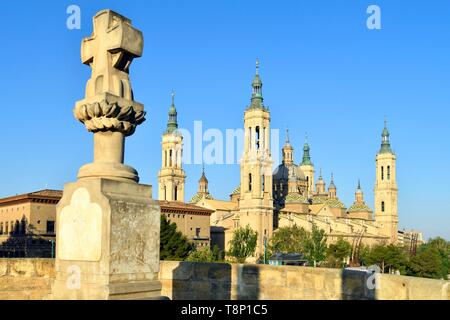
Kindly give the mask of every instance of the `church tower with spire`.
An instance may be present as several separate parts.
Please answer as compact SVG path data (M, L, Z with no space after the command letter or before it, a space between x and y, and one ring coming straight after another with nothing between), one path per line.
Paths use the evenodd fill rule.
M256 63L256 73L252 85L252 96L250 106L248 106L244 114L244 125L245 133L244 150L240 165L241 173L241 195L239 205L239 223L242 228L248 225L254 230L258 232L256 255L259 256L263 255L265 242L272 236L273 230L273 212L272 177L272 167L273 163L270 150L270 114L268 109L263 102L262 87L263 85L259 75L259 60Z
M308 143L308 138L306 134L305 138L305 142L303 150L303 157L302 161L300 165L300 169L303 173L306 179L307 183L308 191L308 195L311 196L315 193L315 186L314 179L315 171L314 166L311 160L310 151L310 147Z
M158 175L159 189L159 200L184 202L185 198L185 180L186 176L182 166L182 152L183 138L178 130L177 113L174 101L176 93L172 92L172 103L169 110L169 117L166 130L162 137L162 167Z
M326 190L326 184L324 180L323 179L322 174L322 170L320 170L319 178L317 182L316 183L316 191L315 195L320 196L322 196L327 195Z
M328 188L328 197L332 199L338 198L337 197L337 188L334 182L334 176L332 172L331 177L331 181Z
M289 129L286 129L286 138L285 143L282 149L282 163L286 165L291 165L294 163L293 152L294 151L292 146L290 142L289 135Z
M374 192L375 206L375 221L380 223L382 235L389 237L389 243L396 243L398 239L398 190L396 180L396 156L391 148L389 139L390 135L385 120L385 126L382 135L382 143L381 148L376 157L376 180Z

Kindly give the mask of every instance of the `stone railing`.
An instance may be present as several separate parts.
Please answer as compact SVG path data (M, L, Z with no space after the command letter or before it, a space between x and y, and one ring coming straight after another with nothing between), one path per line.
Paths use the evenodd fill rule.
M0 300L38 300L47 299L51 291L51 284L55 276L54 259L9 259L0 259Z
M377 289L371 290L367 285L368 277L364 272L304 267L200 263L161 261L159 277L162 283L162 295L175 300L216 300L257 299L280 300L296 299L303 300L317 300L328 299L341 300L352 299L367 300L371 299L390 300L450 300L450 281L428 279L391 275L380 275ZM11 299L25 300L30 299L48 299L55 274L53 259L0 259L0 300Z
M234 299L301 300L321 300L325 299L342 300L354 299L359 300L369 300L373 299L388 300L450 300L450 281L428 279L389 275L379 275L379 281L376 289L370 289L366 283L370 282L369 275L363 272L346 270L285 266L246 265L175 262L161 261L160 276L163 288L162 294L172 299L180 300L187 299L203 299L207 300L216 299Z

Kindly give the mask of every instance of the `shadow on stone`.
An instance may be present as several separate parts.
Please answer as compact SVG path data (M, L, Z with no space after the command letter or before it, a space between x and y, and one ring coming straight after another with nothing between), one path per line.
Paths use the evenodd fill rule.
M231 300L232 279L231 276L232 269L230 264L222 263L206 263L180 262L177 267L173 269L172 276L172 300Z
M372 284L374 285L373 279L375 275L364 270L343 270L342 273L342 289L341 287L342 300L376 300L375 291L375 287L371 288Z
M236 300L259 300L260 282L260 278L259 269L257 265L244 265L236 265Z

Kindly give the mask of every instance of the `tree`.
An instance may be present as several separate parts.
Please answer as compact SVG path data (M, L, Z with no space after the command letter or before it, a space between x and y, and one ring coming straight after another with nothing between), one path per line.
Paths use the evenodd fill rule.
M256 247L258 233L252 229L248 224L245 228L240 227L234 230L232 239L230 242L230 250L228 254L232 257L236 259L240 263L244 263L247 258L254 255Z
M309 264L315 267L319 264L325 260L326 256L327 244L326 245L327 239L326 234L324 230L320 229L313 223L312 229L312 233L308 234L305 240L304 245L305 252L304 252Z
M303 228L296 225L291 226L293 227L282 227L276 230L270 240L269 251L275 253L304 253L304 242L308 235L307 231Z
M392 245L385 246L387 245L377 245L372 248L369 252L367 256L365 261L368 266L373 265L378 265L382 273L384 273L387 271L390 273L395 270L399 270L403 274L405 273L408 265L408 261L406 255L405 249L401 247L390 244Z
M439 279L442 278L442 274L443 266L442 259L439 250L435 247L427 245L422 247L420 251L414 256L411 259L409 267L409 274L414 276Z
M438 238L430 239L426 245L427 246L431 248L435 248L438 253L441 261L441 269L440 274L443 279L447 279L448 275L450 275L450 242L448 242L444 239L439 237Z
M208 248L202 248L191 251L191 252L187 258L186 261L195 262L218 262L223 261L224 257L223 256L223 252L219 250L218 246L217 245L211 250Z
M367 245L361 244L361 246L359 252L359 257L358 257L360 265L365 266L369 266L369 264L367 262L369 258L371 248Z
M225 255L223 251L221 251L217 245L215 245L211 253L212 255L213 261L217 262L224 261L225 257Z
M168 221L164 215L161 215L160 248L160 260L184 260L194 248L192 244L188 240L181 232L177 231L177 225Z
M352 250L352 245L347 241L340 237L336 243L330 244L327 250L327 265L331 267L337 268L341 268L345 267L346 263L345 261L351 256Z

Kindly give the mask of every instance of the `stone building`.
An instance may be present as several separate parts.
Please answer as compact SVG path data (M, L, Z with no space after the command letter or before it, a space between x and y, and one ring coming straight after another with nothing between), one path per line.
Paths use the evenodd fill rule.
M174 223L177 225L177 229L185 235L188 239L190 241L195 244L197 248L204 247L210 247L211 236L210 235L210 216L213 211L205 208L177 201L157 201L161 208L161 214L165 216L169 221Z
M42 190L35 192L12 196L0 199L0 232L1 256L22 256L39 255L38 251L46 251L45 256L51 256L49 241L54 241L55 237L55 232L56 206L62 195L62 191L52 190Z
M270 238L275 230L280 227L297 225L309 230L315 225L326 232L331 243L341 237L354 244L363 243L369 245L381 243L406 243L406 239L423 239L419 232L404 232L398 230L398 204L397 199L398 189L396 181L396 156L390 147L389 133L386 122L382 134L381 148L376 156L375 206L373 211L365 202L363 192L359 181L356 189L354 202L348 209L339 198L333 174L328 188L320 170L319 178L315 180L315 168L311 156L311 149L307 139L304 144L302 161L296 165L294 150L287 131L285 144L282 149L282 163L272 172L272 156L270 152L270 127L271 115L268 107L264 105L262 91L263 84L259 74L259 62L257 62L255 75L252 85L251 101L244 113L244 125L245 133L244 148L240 168L240 185L231 193L229 201L213 199L209 192L199 192L191 199L191 203L213 210L211 217L212 243L223 243L223 248L227 249L235 228L248 225L258 232L256 258L262 254L264 241Z

